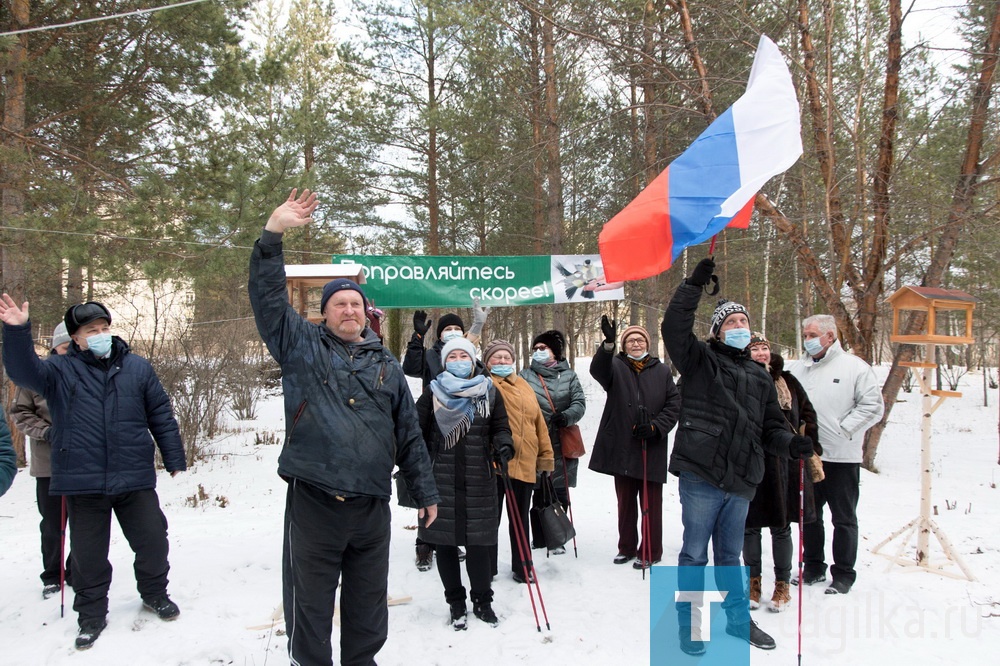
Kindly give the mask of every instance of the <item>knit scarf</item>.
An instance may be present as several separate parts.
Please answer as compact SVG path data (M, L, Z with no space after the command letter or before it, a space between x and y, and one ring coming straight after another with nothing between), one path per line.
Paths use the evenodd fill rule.
M630 357L626 354L624 358L630 365L637 374L642 372L648 363L651 361L652 357L648 355L638 360Z
M435 419L444 439L444 449L450 449L469 431L472 421L476 414L488 419L490 412L488 393L493 384L492 380L486 375L476 375L467 379L459 378L445 370L429 383L433 396L433 407Z
M778 397L778 400L780 408L785 411L790 410L792 401L791 394L787 384L784 378L779 376L775 381L775 385Z

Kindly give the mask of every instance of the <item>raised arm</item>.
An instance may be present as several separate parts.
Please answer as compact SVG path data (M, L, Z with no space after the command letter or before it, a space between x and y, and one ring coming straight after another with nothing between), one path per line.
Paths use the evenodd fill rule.
M275 360L282 363L297 343L299 332L307 323L288 302L284 264L282 237L285 230L310 223L317 204L316 195L306 190L300 195L293 189L287 200L273 211L266 224L259 240L255 243L250 262L248 292L258 331Z

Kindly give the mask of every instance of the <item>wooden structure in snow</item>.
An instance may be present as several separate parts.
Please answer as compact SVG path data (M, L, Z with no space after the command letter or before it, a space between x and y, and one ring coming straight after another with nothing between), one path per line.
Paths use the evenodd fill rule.
M977 299L965 292L927 287L902 287L888 298L893 307L893 326L890 342L919 345L924 347L923 360L900 363L914 371L922 393L921 450L921 485L920 514L873 548L872 552L889 558L892 564L958 578L962 577L943 568L950 563L955 563L968 580L975 581L975 577L962 560L947 537L932 519L931 464L932 415L947 398L960 398L961 392L931 389L931 373L936 367L935 345L967 345L975 342L972 333L972 315ZM924 329L916 334L904 335L900 333L901 314L907 311L926 312ZM942 563L932 563L930 556L930 536L932 532L943 550L946 561ZM916 558L903 557L903 552L916 534ZM960 327L953 321L947 322L948 313L964 313L964 321ZM881 549L897 538L899 542L894 554L879 553Z

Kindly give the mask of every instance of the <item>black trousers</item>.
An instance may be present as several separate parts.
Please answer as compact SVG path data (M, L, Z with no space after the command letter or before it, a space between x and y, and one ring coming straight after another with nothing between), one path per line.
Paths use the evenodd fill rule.
M492 602L490 551L496 546L480 545L466 545L466 568L470 581L470 595L473 602ZM437 556L437 568L444 587L445 597L448 604L466 600L466 591L463 585L457 546L438 545L434 546Z
M792 565L792 550L791 527L787 525L783 527L769 527L771 538L775 580L789 583ZM745 564L749 569L750 577L760 577L762 573L762 528L746 528L744 534L743 558Z
M117 518L121 530L135 555L134 569L138 592L145 599L165 593L167 588L168 558L167 521L159 506L158 497L154 489L149 489L114 495L68 495L67 500L73 561L74 610L78 612L80 621L105 618L108 611L108 592L112 577L112 566L108 559L112 511Z
M41 550L43 569L40 577L44 586L60 584L60 567L62 508L63 495L49 495L50 477L36 477L36 503L41 519L39 526L41 538ZM69 554L69 543L66 547L67 553L65 571L67 585L72 585L71 562Z
M825 559L825 535L823 506L828 505L832 519L833 529L832 549L833 561L830 571L834 580L853 585L856 579L855 566L859 541L857 514L860 480L860 463L833 463L823 461L825 479L815 485L816 520L805 524L803 530L804 568L806 575L818 575L826 573L827 567Z
M329 666L333 663L331 642L334 609L339 579L341 591L340 663L344 666L367 666L375 664L374 657L387 640L388 631L387 585L390 532L390 512L387 500L371 497L354 497L343 500L313 485L293 478L287 488L284 528L283 567L283 594L289 655L292 664L302 666Z
M508 527L511 557L511 569L512 573L523 575L522 559L520 553L522 549L529 563L531 561L530 546L526 541L529 528L529 513L533 484L510 478L510 482L516 506L512 507L508 504ZM506 501L504 479L498 475L497 480L498 487L499 509L498 522L503 513L503 507ZM511 514L515 511L520 518L524 539L519 547L513 518ZM492 575L497 575L498 569L498 546L493 546L491 554Z

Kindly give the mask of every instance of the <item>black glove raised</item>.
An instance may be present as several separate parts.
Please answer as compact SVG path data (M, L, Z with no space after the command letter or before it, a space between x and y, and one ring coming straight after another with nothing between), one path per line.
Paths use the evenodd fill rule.
M709 284L715 268L715 261L711 258L705 258L700 261L695 268L690 277L686 279L687 284L700 287Z
M432 321L427 318L427 313L422 310L418 310L414 313L413 320L413 327L418 336L423 337L429 329L431 327Z
M616 320L610 319L605 315L603 315L601 321L601 328L605 341L610 344L614 344L616 340Z
M813 457L814 452L814 445L813 441L810 437L802 435L794 435L790 444L790 454L793 459Z
M650 423L646 423L633 426L633 436L639 439L644 440L652 439L656 437L656 431L654 425Z
M552 423L555 427L560 428L566 427L568 424L567 418L564 413L560 412L553 413Z

